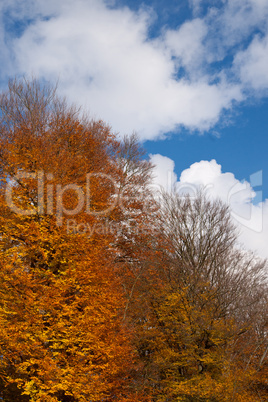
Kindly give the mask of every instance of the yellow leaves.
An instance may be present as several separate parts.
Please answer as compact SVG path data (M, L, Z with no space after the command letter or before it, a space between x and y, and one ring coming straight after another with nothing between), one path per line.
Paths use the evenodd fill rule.
M237 395L233 401L239 401L240 395L244 394L240 385L245 383L245 375L240 374L240 379L234 378L233 366L230 370L229 357L225 347L226 342L235 337L236 329L233 320L224 319L214 315L214 301L209 291L205 291L205 286L200 285L199 300L203 300L200 304L190 296L188 287L181 287L177 289L167 287L162 289L154 300L154 313L146 323L146 328L150 328L150 332L144 328L143 337L147 339L146 348L151 354L152 364L156 365L160 373L164 373L161 382L161 387L157 393L157 401L165 401L167 397L179 401L198 400L209 400L230 401L233 395Z
M19 219L15 217L14 221L2 222L5 227L5 240L1 249L0 290L0 310L1 330L0 355L5 356L0 363L4 372L11 365L14 374L6 382L16 381L22 390L21 395L28 395L31 401L60 401L60 395L74 395L80 401L98 401L121 384L119 373L124 372L124 366L128 364L131 350L118 318L118 310L123 302L110 262L111 253L107 250L105 241L95 239L95 247L92 247L92 238L69 236L55 226L51 218L36 220L28 217ZM12 238L16 239L16 245L7 246Z
M158 402L164 402L168 399L187 402L193 400L230 402L257 401L256 397L252 391L252 385L256 378L261 378L255 371L250 368L249 362L242 364L238 354L240 340L238 337L239 329L233 318L221 317L216 314L214 306L215 299L211 295L211 291L200 283L200 293L197 299L192 298L188 287L181 287L177 289L170 287L162 288L158 293L154 291L153 311L148 315L143 327L141 338L144 343L146 367L151 371L150 382L159 384L159 388L153 387L152 392ZM146 354L148 358L146 363Z

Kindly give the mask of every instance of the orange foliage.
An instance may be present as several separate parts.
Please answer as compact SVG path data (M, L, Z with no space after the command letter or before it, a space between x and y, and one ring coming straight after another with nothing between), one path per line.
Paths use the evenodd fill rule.
M118 179L119 166L114 162L118 144L108 128L101 122L80 122L74 113L52 96L54 104L47 94L41 105L35 103L42 98L42 89L37 82L22 84L15 82L11 84L9 97L4 95L1 100L8 110L2 122L1 153L2 181L0 199L1 216L0 221L0 357L1 394L5 401L94 401L120 399L129 400L129 379L134 355L129 343L130 334L123 325L121 318L124 307L124 299L119 280L115 277L114 252L110 246L112 237L111 233L81 230L77 232L75 228L80 224L90 229L103 224L107 218L97 213L108 209L110 220L113 211L109 207L114 195L113 183ZM86 196L90 197L90 214L85 208ZM71 230L67 230L70 217L76 221ZM28 97L37 91L39 96L36 100ZM78 209L79 197L84 199ZM90 184L86 181L90 173Z

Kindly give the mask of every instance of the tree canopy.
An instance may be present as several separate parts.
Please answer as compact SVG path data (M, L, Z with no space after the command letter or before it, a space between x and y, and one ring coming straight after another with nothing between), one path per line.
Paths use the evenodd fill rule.
M268 395L267 370L267 263L239 246L228 207L218 200L211 200L201 192L194 197L168 193L155 197L151 186L152 168L135 136L119 139L104 122L91 120L81 115L81 111L58 97L55 88L35 80L10 80L8 90L0 95L0 397L4 401L49 402L99 402L238 401L263 401Z

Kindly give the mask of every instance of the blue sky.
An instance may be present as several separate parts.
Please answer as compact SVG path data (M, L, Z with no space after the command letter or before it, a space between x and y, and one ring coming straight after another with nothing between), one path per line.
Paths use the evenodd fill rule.
M123 135L136 131L155 165L155 184L167 187L171 184L177 190L188 185L192 190L203 185L212 196L218 196L230 205L234 219L241 232L241 241L248 247L267 257L268 225L268 165L266 153L268 142L268 0L260 0L70 0L2 0L0 7L0 59L1 63L0 86L4 89L10 76L32 75L54 82L59 81L59 92L72 102L82 105L95 118L100 118L112 126L113 130Z

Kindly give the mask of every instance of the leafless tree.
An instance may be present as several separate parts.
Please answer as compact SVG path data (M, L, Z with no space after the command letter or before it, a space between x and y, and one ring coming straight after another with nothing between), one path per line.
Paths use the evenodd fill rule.
M263 288L267 278L267 270L266 261L262 260L252 253L241 248L237 240L237 230L233 223L228 206L218 200L211 200L201 192L195 198L188 195L182 197L175 193L163 193L162 197L159 222L162 228L168 251L164 253L168 263L166 267L166 274L170 282L176 286L180 285L189 286L193 295L198 298L200 290L200 283L206 284L206 290L210 289L212 297L217 301L218 314L223 315L239 310L241 315L241 309L258 302L263 296Z

